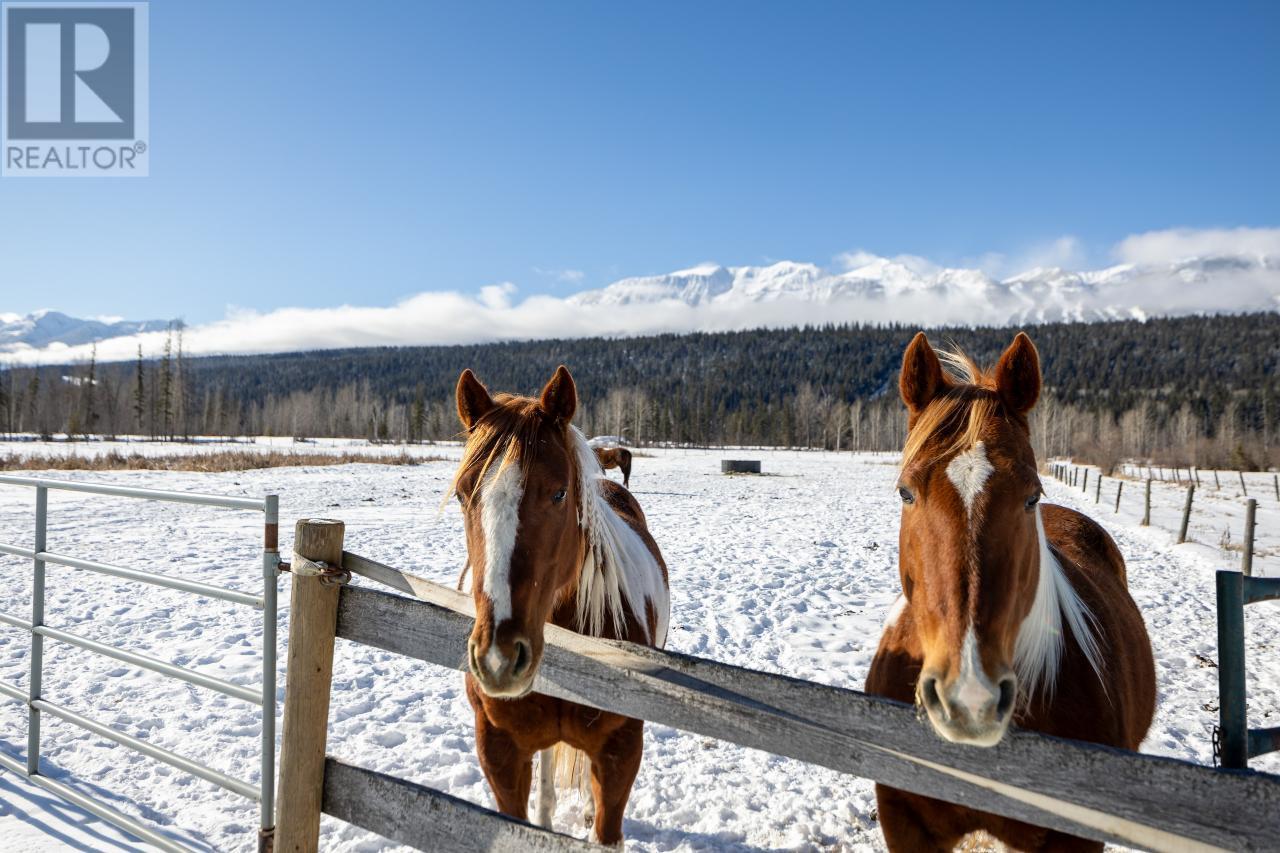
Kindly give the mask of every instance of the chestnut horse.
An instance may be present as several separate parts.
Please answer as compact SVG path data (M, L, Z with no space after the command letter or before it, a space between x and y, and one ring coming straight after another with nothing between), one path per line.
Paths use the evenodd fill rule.
M549 828L555 805L555 755L570 759L578 749L589 761L595 836L603 844L621 843L623 814L641 759L644 722L531 692L543 653L545 623L586 634L662 647L670 618L666 567L637 502L623 487L604 477L583 434L570 423L577 405L576 387L568 370L561 366L536 399L500 394L493 398L469 369L462 372L457 387L457 409L468 438L453 487L464 513L469 565L472 571L476 620L468 644L467 695L474 710L478 759L502 813L527 820L534 753L539 753L538 824Z
M601 447L594 450L596 456L602 469L606 471L615 468L619 468L624 478L623 483L624 487L629 488L629 477L631 469L632 455L628 449L621 447Z
M922 332L906 348L899 389L908 411L908 431L898 483L902 503L899 568L903 592L890 614L867 680L867 692L919 705L938 736L953 742L988 748L1000 742L1010 723L1052 735L1136 750L1148 730L1155 708L1155 675L1151 646L1141 614L1129 594L1123 558L1109 535L1095 522L1071 509L1039 503L1041 488L1026 418L1042 390L1039 357L1030 339L1020 332L992 371L983 371L961 353L944 353L950 376ZM950 850L970 832L985 831L1018 851L1102 851L1103 844L898 790L876 785L879 819L890 851Z

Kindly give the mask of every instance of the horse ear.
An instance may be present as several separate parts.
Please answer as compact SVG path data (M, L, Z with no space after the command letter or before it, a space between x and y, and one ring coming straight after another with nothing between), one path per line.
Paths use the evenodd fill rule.
M1040 394L1042 379L1038 352L1029 337L1023 332L1019 332L1012 343L1000 358L995 371L996 392L1008 410L1023 416L1033 408Z
M950 384L943 370L937 355L923 332L918 332L904 353L899 385L901 398L907 407L909 414L914 417L926 408L931 401L948 388Z
M479 381L470 369L464 369L459 378L456 391L456 402L459 417L464 427L468 430L494 406L493 401L484 385Z
M542 390L540 397L540 407L548 415L567 423L571 421L576 410L577 401L576 386L571 374L564 365L560 365L551 379Z

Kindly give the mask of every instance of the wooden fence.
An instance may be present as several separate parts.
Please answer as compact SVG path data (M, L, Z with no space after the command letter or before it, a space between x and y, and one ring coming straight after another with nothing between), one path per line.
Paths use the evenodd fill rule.
M948 744L936 736L911 706L861 693L622 642L597 640L548 625L544 656L534 688L539 692L818 765L915 792L1104 841L1153 850L1271 850L1280 836L1280 777L1262 773L1229 771L1013 729L998 747L987 749ZM443 793L326 757L327 715L335 637L454 669L465 669L466 643L474 618L471 597L341 549L341 527L322 544L305 529L314 523L300 520L295 555L277 837L278 850L317 850L321 811L398 842L423 850L599 850L595 845L515 821ZM340 568L387 586L404 595L338 583Z
M1144 485L1140 493L1143 506L1140 525L1150 527L1151 521L1153 473L1159 472L1161 482L1183 490L1181 518L1177 533L1177 544L1187 542L1197 489L1201 486L1201 476L1206 477L1204 489L1208 490L1207 477L1213 474L1213 492L1221 492L1218 471L1200 471L1193 466L1185 469L1170 469L1170 477L1166 481L1163 475L1165 469L1147 467L1145 482L1140 475L1137 480ZM1086 494L1092 492L1095 504L1102 504L1103 480L1110 480L1109 490L1114 485L1114 512L1119 513L1125 482L1131 471L1141 475L1144 466L1128 464L1121 466L1121 476L1105 477L1097 466L1078 465L1068 461L1050 461L1047 466L1048 471L1066 486L1079 489ZM1241 524L1241 570L1246 575L1251 575L1256 542L1256 514L1259 498L1250 494L1242 471L1227 472L1238 478L1244 499ZM1271 480L1264 489L1259 489L1255 483L1254 495L1270 496L1271 487L1275 489L1276 501L1280 503L1280 474L1269 474Z

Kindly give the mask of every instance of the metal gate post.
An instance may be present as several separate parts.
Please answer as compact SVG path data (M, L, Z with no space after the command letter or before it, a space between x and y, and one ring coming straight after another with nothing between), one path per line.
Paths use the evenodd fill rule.
M274 848L275 806L276 661L277 653L277 580L280 563L278 545L278 495L266 495L264 504L263 599L263 657L262 700L263 718L261 752L261 785L259 853L272 853Z
M1217 735L1220 766L1225 768L1242 769L1247 767L1248 749L1244 647L1244 604L1243 575L1239 572L1219 570L1216 576L1217 598L1219 685L1219 711L1220 721Z
M40 771L41 712L34 705L35 701L41 698L43 653L43 636L35 632L34 628L44 626L45 584L45 562L38 556L46 550L47 508L47 488L36 487L36 517L33 549L36 555L33 562L32 600L32 623L28 701L29 724L27 752L27 775L37 775Z

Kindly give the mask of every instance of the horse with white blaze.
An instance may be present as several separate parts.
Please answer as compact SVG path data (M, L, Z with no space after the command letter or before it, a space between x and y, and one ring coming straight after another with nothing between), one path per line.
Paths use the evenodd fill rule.
M527 820L534 754L539 754L538 824L550 828L555 802L555 764L581 767L582 754L589 763L594 832L601 844L621 843L623 813L642 758L643 721L531 692L542 656L547 622L589 636L626 640L661 648L666 642L670 609L666 567L636 499L622 486L606 478L584 436L571 422L577 406L576 386L568 370L561 365L537 398L490 394L469 369L460 374L456 406L466 433L466 447L452 488L463 509L476 617L468 645L467 695L474 710L478 758L501 813Z

